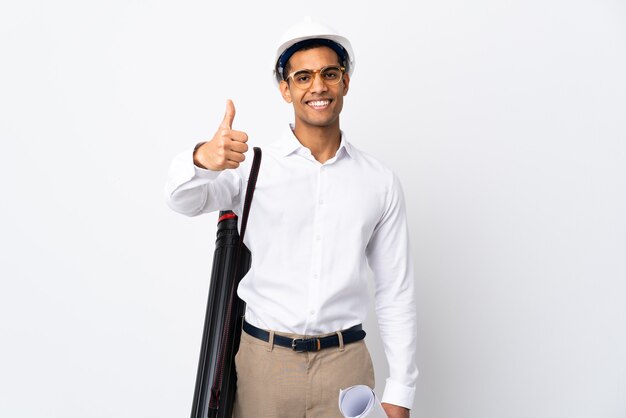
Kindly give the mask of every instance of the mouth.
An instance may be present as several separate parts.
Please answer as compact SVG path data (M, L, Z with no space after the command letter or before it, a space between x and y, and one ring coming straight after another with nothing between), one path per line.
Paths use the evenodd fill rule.
M333 101L329 99L317 99L319 100L314 100L306 101L305 103L310 107L316 110L323 110L327 108L330 104Z

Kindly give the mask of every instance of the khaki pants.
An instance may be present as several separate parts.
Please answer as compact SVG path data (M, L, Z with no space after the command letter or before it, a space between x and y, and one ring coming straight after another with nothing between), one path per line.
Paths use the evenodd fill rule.
M233 418L343 418L338 408L338 390L362 383L374 389L374 373L370 355L363 340L340 347L327 348L317 352L296 352L288 348L272 345L242 332L241 343L235 358L238 379ZM293 338L303 338L303 336L289 334L280 334Z

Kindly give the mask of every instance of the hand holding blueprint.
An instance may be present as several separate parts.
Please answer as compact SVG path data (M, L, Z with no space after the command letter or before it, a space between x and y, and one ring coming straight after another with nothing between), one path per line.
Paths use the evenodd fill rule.
M365 385L357 385L348 388L340 390L339 398L338 402L340 411L345 418L388 418L380 402L371 388Z

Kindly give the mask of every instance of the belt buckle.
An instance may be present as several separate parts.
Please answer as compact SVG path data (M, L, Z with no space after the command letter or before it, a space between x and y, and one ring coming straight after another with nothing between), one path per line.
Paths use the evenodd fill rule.
M292 350L297 352L301 352L306 351L303 349L297 350L297 344L298 342L302 342L305 340L303 339L293 339L292 342L291 347L292 345Z
M293 350L297 352L312 351L320 351L321 349L321 342L319 338L311 338L307 339L293 339L291 345ZM308 342L311 342L309 341L315 341L314 348L310 350L308 349ZM298 349L297 348L298 343L304 343L304 348Z

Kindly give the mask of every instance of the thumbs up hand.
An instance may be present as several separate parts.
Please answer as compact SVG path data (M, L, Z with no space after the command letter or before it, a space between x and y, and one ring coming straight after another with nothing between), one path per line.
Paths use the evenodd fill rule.
M238 167L241 162L245 159L244 153L248 151L248 137L245 132L232 130L232 125L235 115L235 108L232 100L227 100L225 115L217 131L211 140L203 144L196 149L193 156L194 162L197 166L214 171L221 171L225 169L233 169Z

